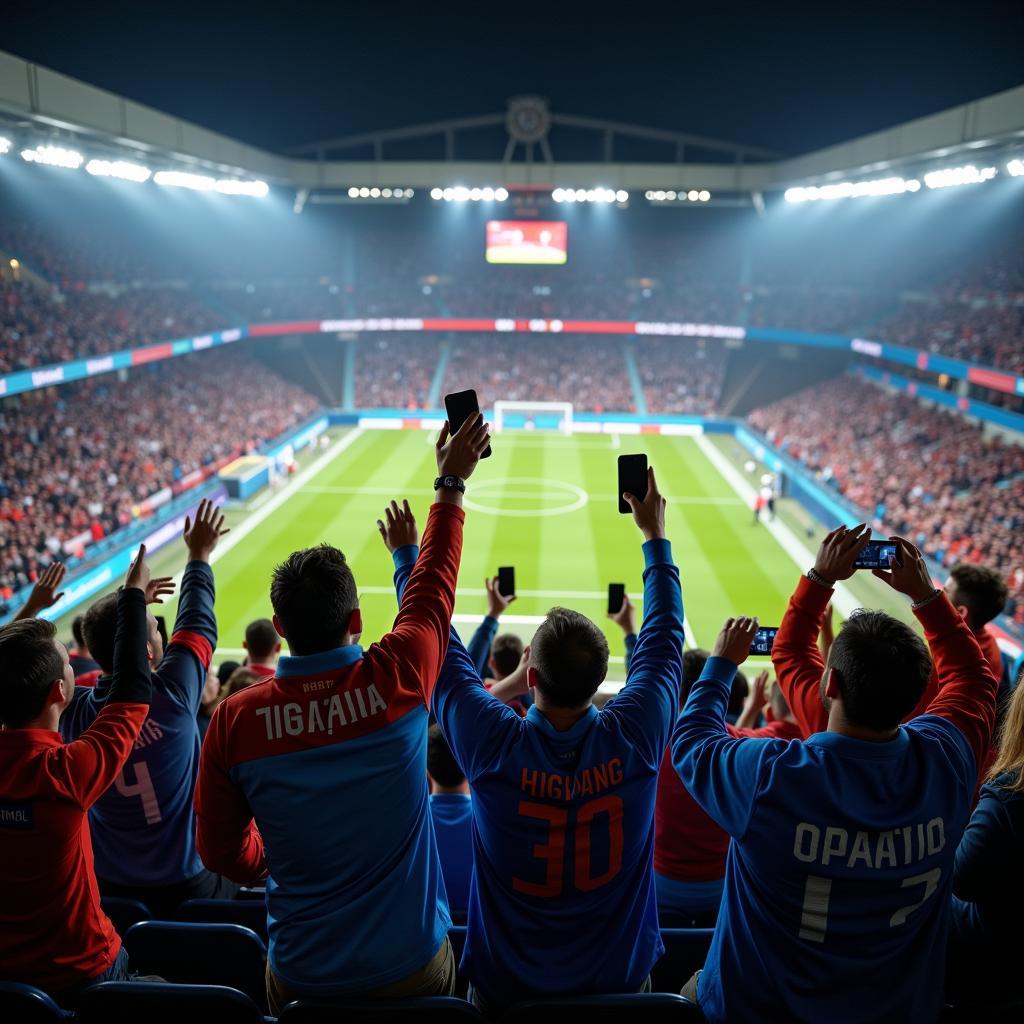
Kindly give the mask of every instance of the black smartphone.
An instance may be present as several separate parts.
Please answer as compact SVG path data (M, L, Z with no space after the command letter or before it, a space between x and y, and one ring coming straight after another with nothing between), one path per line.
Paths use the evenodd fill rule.
M759 627L751 644L750 651L750 655L770 655L772 652L773 643L779 627Z
M451 435L457 433L465 421L473 415L479 412L479 405L476 391L471 389L464 391L445 395L445 407ZM482 453L481 458L489 458L493 451L489 445Z
M169 643L167 631L166 620L164 616L154 616L157 626L158 632L161 637L165 651Z
M616 614L621 611L625 598L625 585L620 583L614 583L609 585L608 590L608 614Z
M501 596L506 597L510 597L515 595L515 572L514 567L499 567L498 574L498 591Z
M648 486L647 477L648 463L646 454L618 456L618 479L619 513L629 513L631 509L622 496L626 491L641 499L646 498Z
M897 543L886 540L871 540L857 557L853 564L855 569L890 569L897 550Z

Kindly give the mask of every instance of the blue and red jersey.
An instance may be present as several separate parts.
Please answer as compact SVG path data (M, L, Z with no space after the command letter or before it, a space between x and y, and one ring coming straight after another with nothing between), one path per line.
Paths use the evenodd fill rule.
M204 869L196 849L193 797L198 772L200 743L197 716L212 654L217 642L213 571L206 561L190 561L184 572L174 630L166 651L152 675L152 705L127 762L108 791L92 807L90 819L97 877L124 886L153 887L171 885L195 877ZM60 728L65 740L74 740L89 729L110 696L111 676L101 675L94 688L77 687L72 703L61 717Z
M206 866L244 884L266 879L271 969L291 990L315 995L358 993L394 982L427 965L443 944L450 922L430 812L426 766L427 707L446 652L462 544L463 510L441 502L432 507L423 542L423 554L413 572L393 630L365 651L355 645L302 657L281 657L276 676L232 695L216 708L204 745L196 800L199 848Z
M624 689L600 711L593 705L571 729L558 732L535 706L523 718L488 693L463 645L454 634L433 697L433 708L444 735L473 790L474 872L470 890L467 939L461 968L489 1006L502 1007L533 994L606 993L639 990L662 952L652 868L655 794L658 771L678 705L682 674L683 620L679 578L667 540L645 543L645 617ZM411 548L396 551L396 565L416 554Z
M900 727L894 740L873 743L832 732L816 733L803 742L731 737L724 720L735 664L718 657L708 661L677 722L672 741L673 763L690 793L707 814L731 836L722 903L712 945L697 987L701 1008L709 1020L876 1021L938 1020L942 1002L944 960L955 852L970 813L978 760L987 749L993 725L996 681L974 636L943 594L917 611L935 660L940 688L926 714ZM821 675L821 659L816 646L819 622L832 592L804 578L797 589L779 633L788 669L777 673L785 694L796 672Z
M467 912L470 881L473 869L472 800L471 795L459 793L436 793L430 796L430 808L450 911L464 916Z

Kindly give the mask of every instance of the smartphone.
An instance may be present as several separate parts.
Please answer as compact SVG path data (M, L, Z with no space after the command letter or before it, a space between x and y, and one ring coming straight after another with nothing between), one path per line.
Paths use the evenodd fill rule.
M609 585L608 590L608 614L616 614L621 611L625 598L625 585L620 583L614 583Z
M779 627L760 627L757 631L751 645L750 650L750 655L770 655L772 651L773 643Z
M168 638L166 620L164 616L154 616L157 626L158 632L162 639L163 646L166 651L168 644Z
M506 597L514 596L515 592L515 572L514 567L499 567L498 574L498 591L501 596Z
M897 550L897 544L887 540L871 540L857 557L853 564L855 569L890 569Z
M471 389L464 391L445 395L445 407L451 435L457 433L465 421L480 410L476 391ZM481 458L489 458L493 451L489 445L482 453Z
M629 492L641 500L646 497L648 488L647 473L648 464L646 454L618 456L618 479L619 513L629 514L631 509L622 496L624 492Z

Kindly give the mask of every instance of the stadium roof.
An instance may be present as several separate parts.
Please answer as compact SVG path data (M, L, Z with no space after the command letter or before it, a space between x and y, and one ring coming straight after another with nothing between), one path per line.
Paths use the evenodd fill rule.
M505 111L320 141L283 155L254 147L9 54L0 52L0 130L17 138L16 145L48 142L89 148L90 155L161 161L174 168L253 176L301 191L347 189L353 185L427 188L452 184L536 188L600 186L631 190L701 187L720 193L750 194L865 175L896 174L940 159L946 163L1019 157L1024 149L1024 85L795 158L781 159L767 150L706 137L575 116L549 110L542 97L515 97ZM592 133L600 158L587 163L558 161L557 132L565 128ZM489 162L457 160L462 135L497 128L504 131L504 144ZM443 140L443 160L390 159L391 143L433 138ZM664 158L642 163L616 161L617 138L640 138L662 145Z

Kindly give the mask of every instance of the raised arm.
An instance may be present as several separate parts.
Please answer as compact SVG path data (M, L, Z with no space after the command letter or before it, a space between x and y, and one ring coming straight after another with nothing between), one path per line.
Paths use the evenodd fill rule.
M994 785L983 786L978 804L962 837L956 853L954 868L953 893L961 899L973 902L997 898L1019 885L1021 855L1024 843L1021 832L1020 814L1014 821L1014 805L1004 804L998 797Z
M498 629L499 619L501 615L515 599L515 595L505 596L500 593L497 576L485 580L488 605L488 611L468 643L467 650L481 678L485 677L493 641Z
M821 698L820 683L825 664L817 644L826 610L832 597L835 582L852 576L854 560L870 539L870 529L862 525L849 530L842 526L828 534L822 542L813 569L801 578L791 599L773 644L772 661L778 684L805 736L826 730L828 715Z
M35 584L24 606L17 612L12 621L35 618L42 612L52 607L63 597L63 593L60 589L66 574L66 568L62 562L54 561L43 570Z
M113 677L108 698L91 726L77 739L55 750L55 756L60 759L67 789L82 808L88 808L111 786L131 753L140 730L148 714L151 697L151 683L146 644L145 589L150 577L142 545L131 567L124 587L117 595L117 617L113 658Z
M672 763L684 786L708 815L735 838L741 838L748 828L760 785L769 762L787 745L779 741L766 739L735 738L730 735L725 719L732 680L738 667L746 658L757 627L757 619L727 620L699 679L691 689L685 705L676 722L671 744Z
M195 797L196 819L196 847L206 867L240 884L255 884L265 877L267 869L263 843L245 795L230 777L227 756L232 710L230 702L220 703L215 711L202 747Z
M912 599L914 612L923 627L934 662L938 692L923 713L944 718L953 723L967 739L979 768L983 765L990 745L995 722L995 701L998 682L974 635L963 617L957 613L944 592L935 587L920 551L906 539L894 538L898 546L891 572L875 570L875 575Z
M404 685L415 691L428 704L447 649L462 545L462 491L465 480L472 474L489 442L488 428L479 414L465 422L456 435L449 437L447 422L437 442L438 485L428 519L421 550L402 593L400 609L392 630L367 652L368 659L382 655L395 663Z
M627 678L630 670L632 658L637 642L637 634L635 624L635 608L627 593L623 598L623 603L618 612L608 613L608 618L622 629L624 637L624 667Z
M215 592L213 571L209 563L220 537L227 533L222 512L211 501L204 499L197 508L194 521L187 516L183 534L188 553L188 560L182 580L178 609L173 631L163 658L157 669L159 682L169 694L190 709L198 710L213 652L217 644L217 625L214 610Z
M633 742L650 762L656 766L662 759L677 711L682 680L682 657L684 638L682 597L678 570L672 559L671 546L665 535L665 499L659 494L653 468L648 469L648 494L642 502L632 495L626 495L636 522L644 537L644 620L632 652L625 687L606 706L605 711L621 718Z

